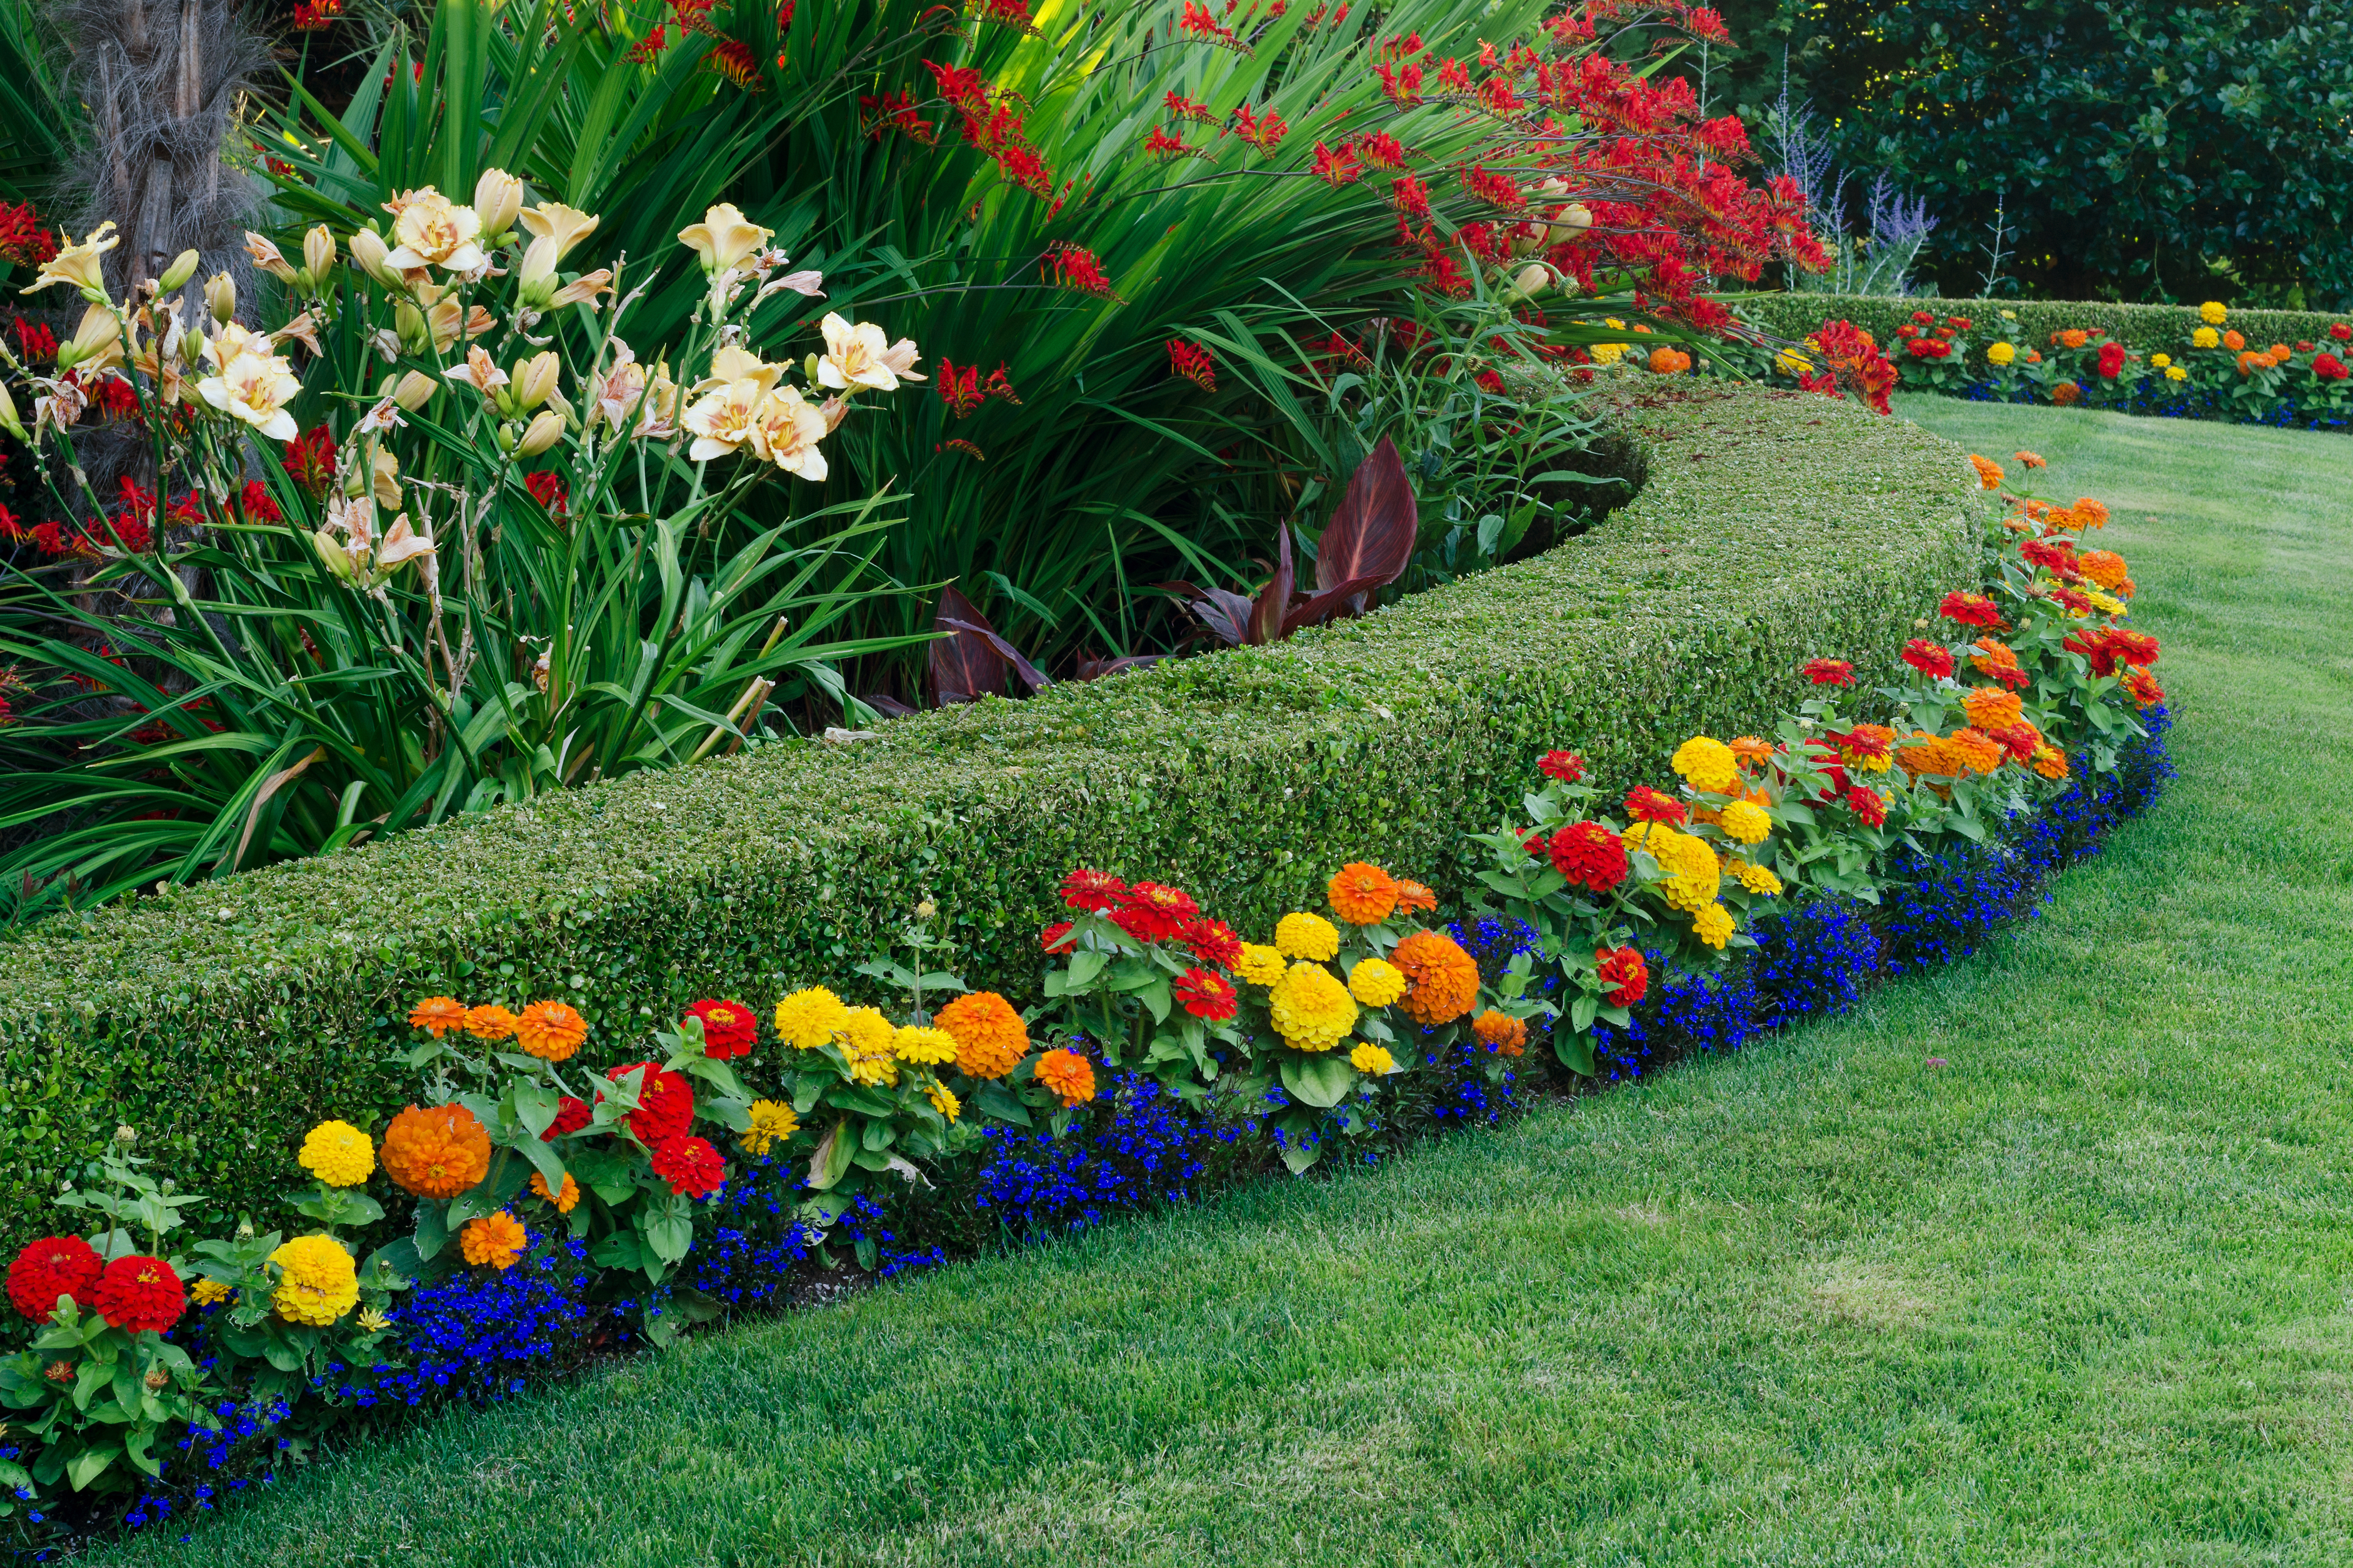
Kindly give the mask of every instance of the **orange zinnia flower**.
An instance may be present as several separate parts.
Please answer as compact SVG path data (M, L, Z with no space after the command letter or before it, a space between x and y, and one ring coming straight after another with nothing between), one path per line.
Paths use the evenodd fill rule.
M585 1040L588 1028L586 1021L577 1011L561 1001L544 1000L528 1005L514 1023L514 1031L523 1052L552 1062L562 1062L575 1054Z
M1346 863L1329 881L1326 891L1333 910L1348 924L1366 927L1386 920L1398 906L1398 882L1383 869L1367 862Z
M1069 1049L1055 1049L1039 1058L1035 1072L1035 1079L1058 1096L1065 1109L1091 1100L1096 1093L1094 1075L1088 1059Z
M448 996L435 996L420 1002L408 1016L408 1022L415 1027L425 1030L438 1039L446 1033L464 1026L469 1009L461 1003Z
M2235 330L2231 330L2224 332L2222 338L2223 346L2228 350L2235 353L2245 348L2245 340L2242 334Z
M2021 450L2014 453L2014 458L2030 469L2036 469L2047 468L2047 460L2042 457L2030 451Z
M1407 936L1393 951L1388 961L1409 976L1409 988L1398 1005L1409 1016L1429 1027L1449 1023L1469 1012L1476 999L1481 978L1475 960L1451 938L1438 931L1421 931Z
M1973 453L1968 455L1968 460L1978 476L1982 489L1989 490L2000 489L2006 477L2000 466L1989 459Z
M1398 907L1400 910L1433 912L1437 906L1434 891L1425 885L1411 879L1400 879L1398 883Z
M1728 743L1738 763L1758 763L1771 760L1776 749L1772 743L1755 736L1738 736Z
M496 1041L507 1038L514 1034L518 1022L517 1016L501 1005L491 1004L468 1009L465 1019L465 1027L470 1034L485 1041Z
M1473 1023L1473 1032L1476 1037L1497 1054L1508 1057L1516 1057L1524 1054L1527 1030L1524 1020L1493 1010L1481 1012Z
M470 1110L453 1103L429 1108L407 1107L390 1120L379 1152L385 1170L402 1189L427 1198L453 1198L474 1185L488 1171L491 1147L487 1131Z

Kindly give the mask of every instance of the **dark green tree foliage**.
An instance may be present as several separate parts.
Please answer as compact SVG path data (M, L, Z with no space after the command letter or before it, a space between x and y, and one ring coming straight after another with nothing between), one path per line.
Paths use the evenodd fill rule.
M2281 308L2337 309L2353 302L2353 9L2345 0L2138 5L2127 0L1910 0L1905 4L1738 0L1724 8L1741 54L1716 65L1716 100L1750 116L1779 91L1785 47L1790 88L1829 122L1842 162L1865 180L1883 168L1942 219L1918 269L1949 294L1978 293L1997 199L2003 201L2017 255L2001 268L2024 294L2152 302L2207 299Z

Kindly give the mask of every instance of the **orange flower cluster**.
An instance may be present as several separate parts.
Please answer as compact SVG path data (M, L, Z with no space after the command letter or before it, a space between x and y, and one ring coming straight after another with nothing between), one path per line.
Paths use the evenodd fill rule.
M440 1199L455 1197L477 1184L488 1172L491 1149L488 1131L470 1110L455 1103L427 1108L409 1105L391 1120L384 1135L379 1157L387 1174L405 1190L418 1196Z
M1404 937L1391 953L1388 962L1407 975L1409 986L1398 1005L1411 1017L1427 1026L1437 1026L1461 1017L1475 1003L1481 980L1476 962L1456 942L1440 931L1419 931Z
M1332 907L1344 921L1356 926L1371 926L1388 919L1398 907L1400 883L1379 867L1362 862L1352 862L1344 866L1330 880L1326 891Z
M956 1042L956 1066L969 1076L984 1079L1001 1079L1028 1055L1030 1042L1022 1017L1002 995L992 992L977 992L960 995L941 1008L934 1018L935 1025Z
M568 1004L554 1000L533 1002L519 1015L496 1003L470 1007L449 996L434 996L418 1003L407 1016L411 1026L430 1034L437 1040L458 1030L490 1044L513 1037L524 1053L558 1063L571 1058L585 1041L589 1028L586 1018Z

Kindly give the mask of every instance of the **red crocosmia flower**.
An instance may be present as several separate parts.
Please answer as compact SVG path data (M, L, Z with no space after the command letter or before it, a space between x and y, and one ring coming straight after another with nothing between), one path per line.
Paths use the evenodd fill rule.
M1045 262L1048 281L1082 293L1103 298L1116 298L1108 276L1103 271L1099 258L1092 250L1065 242L1050 252Z
M749 1053L756 1041L758 1027L756 1015L745 1005L735 1001L702 1000L691 1005L687 1014L702 1021L706 1057L725 1061Z
M712 1144L700 1137L674 1136L654 1146L650 1163L654 1175L669 1184L673 1194L701 1199L718 1190L726 1182L725 1162Z
M1222 921L1207 918L1198 918L1186 923L1178 937L1201 963L1229 969L1241 959L1243 944L1239 936Z
M133 1332L166 1331L180 1318L185 1308L185 1292L179 1276L165 1260L150 1256L130 1255L109 1263L90 1293L93 1309L109 1325Z
M1626 795L1625 808L1629 816L1637 820L1681 826L1687 819L1686 805L1681 801L1648 786L1637 786Z
M2074 588L2061 586L2052 590L2051 598L2074 614L2086 614L2093 608L2089 596Z
M1565 783L1574 783L1583 779L1585 761L1576 752L1555 749L1545 753L1538 763L1539 771L1546 776Z
M264 483L259 479L248 481L243 488L241 499L242 510L249 522L259 524L276 523L282 521L282 513Z
M332 482L337 458L336 445L327 426L322 423L288 444L283 459L286 471L299 488L314 500L323 496Z
M1213 354L1208 346L1180 339L1170 339L1166 345L1173 376L1191 381L1204 391L1213 393L1217 390Z
M1150 943L1176 939L1201 911L1193 898L1180 889L1151 882L1138 882L1128 890L1110 914L1113 923L1136 942Z
M1886 801L1878 792L1866 786L1850 785L1843 793L1843 800L1854 816L1867 826L1876 827L1884 824L1886 814Z
M1600 823L1583 821L1566 826L1553 835L1546 847L1553 866L1572 884L1598 893L1609 891L1623 882L1628 873L1628 860L1620 836Z
M1995 602L1985 595L1969 592L1957 592L1947 595L1940 605L1940 615L1959 624L1997 631L2009 629Z
M593 1119L593 1109L588 1103L574 1096L561 1097L555 1119L541 1135L542 1142L549 1142L587 1126Z
M22 1248L7 1272L7 1289L11 1302L23 1316L36 1322L48 1322L60 1297L71 1298L85 1311L92 1305L91 1292L103 1270L103 1261L88 1242L79 1236L53 1236L34 1241Z
M682 1076L661 1069L655 1062L628 1063L609 1070L605 1076L611 1082L633 1081L638 1085L638 1107L627 1114L630 1131L650 1149L685 1133L692 1120L694 1102L692 1086Z
M1075 952L1075 942L1070 938L1074 922L1061 921L1047 925L1040 932L1040 946L1045 952L1059 955Z
M1915 637L1906 643L1901 656L1904 661L1921 673L1932 679L1950 678L1955 667L1954 658L1947 647L1931 641Z
M1189 1015L1209 1021L1220 1021L1232 1017L1238 1009L1239 994L1233 984L1222 976L1198 967L1188 970L1173 984L1172 995Z
M1647 966L1640 951L1630 946L1612 949L1596 949L1595 956L1599 980L1612 988L1606 993L1605 1000L1613 1006L1630 1006L1646 995L1648 977Z
M1817 686L1849 687L1854 685L1853 668L1849 661L1818 658L1806 660L1800 670L1811 683Z
M1067 907L1086 912L1102 913L1130 892L1124 882L1105 873L1082 868L1069 871L1060 887L1060 895Z

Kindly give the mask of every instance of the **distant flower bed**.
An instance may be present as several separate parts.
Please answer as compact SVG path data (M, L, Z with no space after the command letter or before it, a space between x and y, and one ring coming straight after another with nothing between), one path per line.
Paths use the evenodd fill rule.
M2131 348L2097 326L2061 328L2031 342L2012 310L1975 317L1917 310L1896 331L1888 351L1899 388L1997 401L2101 408L2137 414L2314 427L2343 426L2353 411L2353 322L2331 321L2318 339L2258 343L2232 326L2227 307L2211 300L2200 308L2200 321L2171 349Z
M1605 799L1570 751L1532 757L1525 817L1484 835L1483 901L1447 923L1430 888L1366 861L1334 869L1320 910L1293 910L1255 934L1232 930L1181 887L1077 868L1060 886L1068 917L1039 932L1040 983L1025 1003L963 985L926 900L890 952L836 974L804 975L759 1005L714 996L638 1037L596 1028L565 1001L435 995L412 1000L414 1101L376 1130L330 1119L302 1139L287 1228L195 1224L202 1200L159 1176L132 1131L57 1200L79 1223L24 1247L6 1276L18 1349L0 1361L0 1398L14 1413L0 1465L18 1546L36 1549L79 1531L153 1527L269 1474L284 1450L444 1396L494 1400L599 1352L786 1300L817 1279L892 1275L997 1237L1058 1231L1268 1171L1366 1162L1427 1131L1493 1121L1535 1089L1630 1077L1681 1049L1717 1047L1851 1000L1873 977L1964 954L1997 921L2031 906L2042 878L2143 803L2165 773L2157 640L2125 625L2134 584L2119 553L2082 544L2105 510L2017 493L1990 524L1989 570L1875 670L1825 658L1804 664L1815 695L1757 735L1685 739L1651 784ZM2004 488L2002 467L1977 458L1981 483Z

